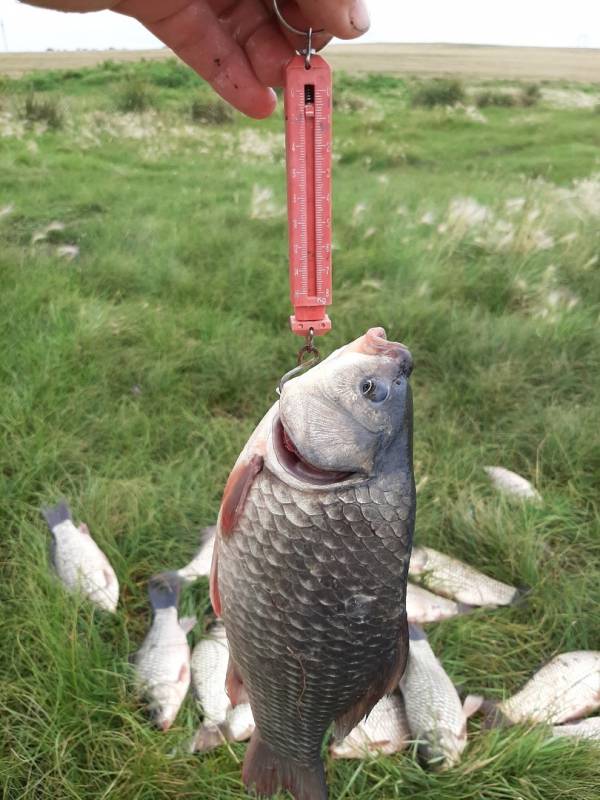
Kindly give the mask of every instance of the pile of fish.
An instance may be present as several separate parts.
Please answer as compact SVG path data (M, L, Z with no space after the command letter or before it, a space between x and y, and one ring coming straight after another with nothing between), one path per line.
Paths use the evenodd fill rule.
M409 575L422 579L422 584L407 582L407 616L411 624L409 656L405 673L396 691L383 697L346 737L329 745L332 757L349 759L398 753L416 742L421 755L432 765L449 767L457 763L467 743L466 722L473 713L484 713L489 724L543 723L551 726L552 734L600 741L600 716L584 717L600 707L600 652L580 651L558 655L536 673L520 692L497 705L477 695L468 695L463 703L420 626L470 612L477 607L493 608L519 601L520 591L487 576L465 563L427 547L414 547L409 566ZM256 726L247 700L233 707L225 689L229 652L225 628L219 621L213 623L191 653L186 637L196 623L195 617L179 619L177 610L180 588L209 576L217 526L202 531L200 547L190 562L180 569L150 579L149 596L153 612L153 623L135 658L137 681L149 699L149 709L157 726L166 731L175 719L191 684L203 721L190 744L190 752L205 752L225 743L249 740ZM82 593L103 610L116 611L119 584L113 569L83 523L76 527L65 504L43 511L53 535L52 558L58 575L69 590Z
M579 719L600 705L600 652L570 653L554 658L514 697L496 705L477 695L462 701L420 627L480 608L494 608L518 602L522 593L431 547L412 547L416 505L412 460L412 357L403 343L388 341L383 328L373 328L302 375L280 382L280 395L247 442L228 478L216 526L205 531L198 554L183 568L153 576L148 585L153 623L135 658L137 681L161 730L171 727L191 683L204 719L190 748L202 752L220 744L252 738L245 754L242 778L247 788L267 797L288 789L296 800L326 800L327 792L321 747L328 730L334 725L334 757L363 757L372 753L393 753L413 741L428 764L446 768L458 763L467 742L467 716L480 710L491 724L574 722L557 735L597 736L596 723ZM119 585L113 570L83 524L76 528L65 503L43 512L54 537L53 558L58 575L71 591L81 591L106 611L116 610ZM212 607L218 620L191 653L187 637L197 620L178 617L180 587L208 575ZM495 488L520 501L541 502L541 497L528 481L501 467L484 468Z

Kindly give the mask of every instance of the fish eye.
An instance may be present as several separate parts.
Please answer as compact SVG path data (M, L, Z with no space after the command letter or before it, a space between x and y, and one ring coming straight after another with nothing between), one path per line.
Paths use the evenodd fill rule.
M379 382L373 378L365 378L360 386L361 395L372 402L377 403L383 402L388 397L388 387L383 383Z

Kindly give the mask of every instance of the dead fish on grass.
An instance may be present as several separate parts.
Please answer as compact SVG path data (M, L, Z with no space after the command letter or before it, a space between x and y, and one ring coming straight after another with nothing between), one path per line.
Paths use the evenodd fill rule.
M156 725L165 731L171 726L187 693L190 683L190 648L186 637L196 623L196 617L179 618L178 611L179 585L159 575L151 579L149 585L149 597L153 612L153 619L151 627L135 657L136 676L138 684L150 701L150 708Z
M196 554L190 562L185 566L176 571L176 574L187 583L192 583L200 577L208 577L210 574L216 531L216 524L204 529L201 534L201 544Z
M354 759L377 755L390 755L401 751L406 748L411 738L402 698L399 692L384 696L374 707L367 718L363 720L340 742L334 742L330 748L331 755L335 758Z
M428 547L414 547L409 567L409 575L414 576L421 576L421 581L426 588L436 593L471 606L488 606L493 607L513 604L523 596L519 589L496 580L455 558Z
M56 507L42 509L42 513L52 533L51 558L55 569L59 577L68 590L75 593L79 591L99 607L110 612L115 612L119 595L119 583L113 568L105 555L92 538L85 522L76 527L67 504L61 501Z
M459 615L468 613L473 610L473 606L462 603L458 603L449 599L432 593L414 583L408 582L406 604L408 623L423 624L445 620Z
M556 656L538 671L534 675L519 692L506 700L498 703L486 700L479 696L471 696L472 702L478 702L487 719L489 726L525 723L543 723L558 724L582 717L600 707L600 651L573 651Z
M507 496L523 500L533 500L539 502L543 499L539 493L528 480L516 473L503 467L495 466L484 466L484 470L490 479L495 488Z
M408 663L400 685L412 740L418 741L418 750L429 763L445 768L451 767L458 763L467 742L467 718L478 706L470 701L463 706L455 687L431 648L423 631L418 626L410 625L410 645Z
M243 702L233 708L225 689L225 685L229 658L229 649L225 629L222 624L218 623L210 628L207 636L198 643L193 651L191 663L193 690L205 719L197 732L192 743L192 752L204 752L222 744L226 741L240 741L250 738L255 726L249 702Z
M582 739L600 742L600 716L596 716L574 721L570 724L558 725L552 727L552 734L556 737L570 737L576 739Z
M285 788L298 800L323 800L328 796L320 748L328 728L335 720L338 738L344 738L397 683L404 669L409 644L405 610L405 581L414 524L415 494L412 467L412 400L408 380L413 360L404 345L387 340L383 329L375 328L304 373L283 384L280 397L253 433L228 479L221 505L210 584L213 609L224 620L231 656L226 686L233 704L239 702L242 686L249 697L257 726L244 760L243 781L259 794L270 796Z

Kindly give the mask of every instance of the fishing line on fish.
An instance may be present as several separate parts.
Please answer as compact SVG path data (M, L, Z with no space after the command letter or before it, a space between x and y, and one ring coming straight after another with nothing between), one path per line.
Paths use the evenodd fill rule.
M273 5L274 11L280 23L287 29L294 34L307 37L307 43L306 48L296 51L300 54L305 56L305 69L311 69L311 56L316 52L312 46L312 34L324 32L324 28L315 30L311 27L306 31L300 30L288 23L281 12L278 6L277 0L273 0Z
M297 360L297 366L285 373L282 377L275 392L280 396L284 385L288 381L303 372L318 364L321 359L320 353L314 344L314 329L310 328L306 338L306 344L298 351ZM312 356L309 360L304 360L307 355Z

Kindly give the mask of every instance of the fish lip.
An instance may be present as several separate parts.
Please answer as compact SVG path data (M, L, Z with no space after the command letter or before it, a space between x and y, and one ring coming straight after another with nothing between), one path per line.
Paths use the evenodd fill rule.
M273 424L273 432L272 439L274 452L278 462L285 471L303 483L321 487L348 482L353 479L365 477L359 473L350 471L326 470L316 467L302 457L284 425L280 414L276 414Z

